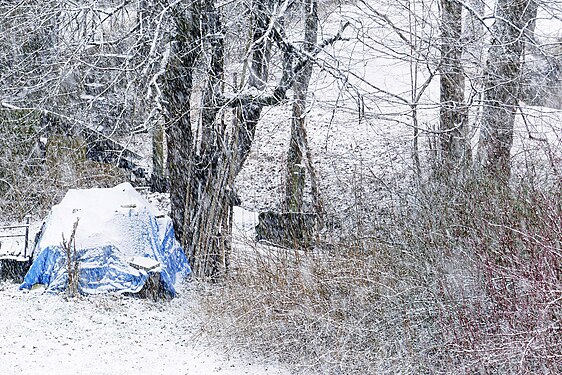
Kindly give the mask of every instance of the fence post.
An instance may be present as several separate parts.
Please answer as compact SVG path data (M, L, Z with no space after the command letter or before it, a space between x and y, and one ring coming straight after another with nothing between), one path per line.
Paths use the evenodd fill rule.
M28 243L29 237L29 232L30 222L31 214L30 216L29 214L25 216L25 223L26 227L25 232L25 237L24 252L23 257L26 258L27 258Z

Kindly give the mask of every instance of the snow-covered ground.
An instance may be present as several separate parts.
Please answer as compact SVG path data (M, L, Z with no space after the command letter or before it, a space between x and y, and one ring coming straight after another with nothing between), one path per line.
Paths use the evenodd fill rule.
M16 284L2 282L0 286L0 374L90 374L94 375L139 374L228 374L232 375L251 374L290 374L289 369L241 354L231 348L224 347L206 335L204 321L200 316L194 286L183 286L178 297L168 302L156 302L128 297L107 295L103 296L83 297L67 300L64 296L45 293L38 289L25 293L19 290Z
M19 284L0 280L0 374L126 374L137 373L162 374L228 374L232 375L247 374L289 374L290 370L278 364L268 363L266 359L245 355L239 349L225 346L220 339L214 341L212 334L222 322L211 322L202 315L203 308L199 304L203 287L194 282L177 285L178 295L172 301L154 301L112 294L67 298L65 294L48 294L42 286L27 292L19 290ZM236 222L234 233L240 247L244 241L250 241L257 217L255 213L236 208ZM166 207L169 201L165 195L151 194L147 197L156 209ZM95 220L89 223L90 230L105 231L100 215L95 215ZM58 217L57 222L61 232L72 225L73 218ZM107 206L113 202L100 202L95 196L98 191L89 191L92 204ZM40 222L33 221L30 230L30 243L40 227ZM88 232L83 232L83 240L89 241ZM84 206L89 202L76 202ZM116 228L106 228L111 233Z

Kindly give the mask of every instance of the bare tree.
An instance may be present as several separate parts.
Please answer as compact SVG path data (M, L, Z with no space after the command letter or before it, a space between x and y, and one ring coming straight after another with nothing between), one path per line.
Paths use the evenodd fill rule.
M470 149L466 133L468 121L468 109L464 100L465 80L462 62L462 54L463 50L461 38L462 32L462 3L456 0L441 0L441 48L440 77L440 116L439 139L440 148L439 175L455 174L462 168L467 166L470 159Z
M0 75L3 83L0 87L1 108L5 125L17 132L19 128L26 129L25 142L9 145L12 152L25 154L19 161L9 156L1 159L2 167L15 162L18 166L0 189L9 202L20 201L18 197L32 197L25 200L28 206L38 207L51 204L61 192L71 187L110 185L118 179L133 178L123 170L137 167L131 159L127 160L125 147L120 147L116 138L128 140L137 132L145 130L151 116L151 103L144 94L155 67L146 56L146 44L151 44L158 19L146 22L132 2L83 0L70 3L57 1L47 3L34 0L17 2L0 1ZM66 162L48 164L46 154L67 156L74 155L78 156L76 165L72 165L61 179ZM158 56L161 48L158 41L155 48ZM155 13L161 8L154 6ZM141 159L137 153L135 160Z
M305 126L308 88L312 73L313 66L310 60L296 77L293 85L294 99L292 107L291 134L287 160L286 206L289 211L301 213L302 209L305 181L305 164L310 176L314 208L319 216L322 212L322 206L316 173L311 158ZM316 49L318 29L318 5L316 0L306 0L303 5L304 17L304 41L303 50L310 55Z
M230 245L231 207L234 199L233 188L234 180L248 157L262 109L285 101L287 91L323 46L334 42L341 37L341 33L309 50L313 52L302 51L286 39L280 20L287 9L288 1L280 2L269 0L254 0L249 8L251 17L250 40L247 68L248 76L244 90L228 95L223 92L226 82L224 75L225 53L224 43L225 31L221 22L221 14L214 2L196 1L183 5L174 5L175 38L171 58L165 80L164 100L168 125L168 163L170 178L172 218L179 238L188 252L195 274L201 276L218 276L224 271L228 262L227 256ZM205 54L208 63L204 68L205 87L202 94L202 104L199 116L200 139L196 139L192 133L193 123L190 101L194 93L194 71L200 67L198 59L200 53ZM281 57L284 66L273 90L267 86L272 43ZM235 119L228 130L222 115L227 108L233 108Z
M492 42L488 52L484 81L484 103L482 123L478 147L478 157L481 165L486 173L503 181L507 181L510 176L510 155L513 139L515 116L520 95L520 76L524 54L525 38L529 35L527 30L533 25L533 20L536 16L537 10L533 0L498 0L496 8L496 19L492 29Z

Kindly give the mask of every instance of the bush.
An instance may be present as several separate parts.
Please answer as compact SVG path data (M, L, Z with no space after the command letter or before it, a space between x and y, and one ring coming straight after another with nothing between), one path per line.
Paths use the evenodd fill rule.
M86 159L86 142L82 137L51 134L45 145L40 142L41 116L37 111L25 110L1 110L0 115L0 131L3 135L0 139L0 213L13 219L20 220L28 213L44 214L52 205L58 203L69 188L109 187L128 179L127 175L117 167L92 161Z
M238 250L230 278L222 285L211 287L205 302L211 320L228 319L227 330L221 325L221 331L238 344L282 360L305 372L312 370L327 374L404 373L559 373L562 368L562 336L560 332L562 309L561 255L562 215L560 191L555 188L541 189L520 184L512 190L481 178L475 178L458 184L427 183L411 198L400 198L398 205L384 211L394 215L383 231L366 232L305 252L259 246L248 246Z
M475 263L480 279L480 286L485 292L479 299L457 298L457 303L451 311L446 312L452 349L461 357L465 358L471 372L477 370L489 373L559 373L562 369L562 339L560 324L562 320L562 207L560 191L543 192L534 187L519 186L516 190L507 193L500 199L482 198L483 216L476 217L465 246L469 252L475 256Z

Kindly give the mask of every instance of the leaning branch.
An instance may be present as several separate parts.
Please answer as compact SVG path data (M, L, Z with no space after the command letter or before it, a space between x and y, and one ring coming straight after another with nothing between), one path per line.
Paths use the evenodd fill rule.
M316 47L312 53L307 53L295 47L292 43L288 42L276 28L273 29L272 35L275 42L283 51L292 55L299 55L299 59L297 63L289 73L284 73L279 83L274 89L271 95L267 96L252 94L240 93L230 97L224 96L216 101L223 106L230 107L235 107L251 105L259 107L272 106L279 104L286 99L286 93L293 84L299 73L326 47L333 44L338 41L343 39L342 34L349 25L349 21L340 26L340 29L337 34L323 41Z

